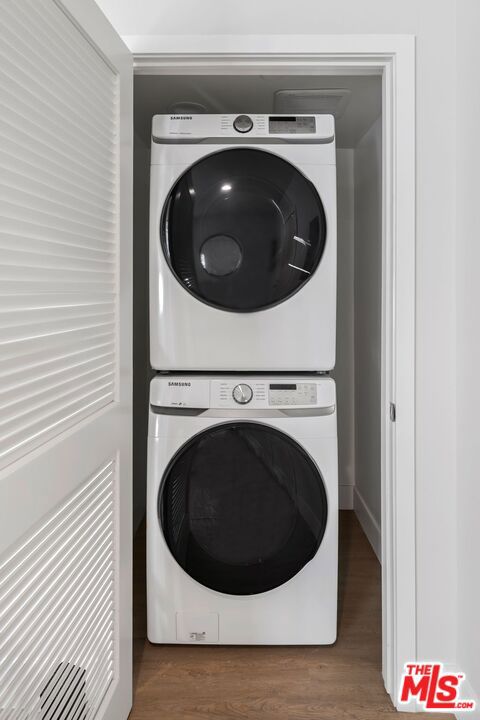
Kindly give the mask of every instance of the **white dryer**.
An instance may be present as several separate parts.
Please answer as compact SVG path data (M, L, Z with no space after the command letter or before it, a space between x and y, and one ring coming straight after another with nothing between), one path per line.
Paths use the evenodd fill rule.
M156 115L152 122L150 218L150 316L152 368L159 370L208 371L329 371L335 364L336 289L336 169L334 118L329 115L280 116L276 115Z
M337 616L338 491L335 386L332 379L315 376L155 376L151 383L148 455L147 530L147 580L148 638L155 643L286 644L331 644L336 640Z

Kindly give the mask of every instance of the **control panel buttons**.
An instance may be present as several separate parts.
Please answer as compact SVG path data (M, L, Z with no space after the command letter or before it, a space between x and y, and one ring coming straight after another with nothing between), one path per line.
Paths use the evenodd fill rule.
M305 382L295 382L288 378L276 379L272 382L253 377L253 379L236 376L210 380L210 398L208 403L202 406L218 409L225 408L233 409L237 407L239 414L244 407L246 412L250 409L277 409L297 407L321 407L334 404L334 398L330 401L323 392L321 384L315 381ZM248 384L245 380L249 380Z
M252 388L248 384L240 383L234 387L232 394L235 401L240 404L247 404L252 400L253 394Z
M247 133L251 131L253 127L253 122L251 118L247 115L238 115L233 122L233 126L236 131L240 133Z
M315 405L317 402L317 387L315 383L297 383L290 387L288 384L283 385L275 384L271 384L269 390L269 406L304 406Z

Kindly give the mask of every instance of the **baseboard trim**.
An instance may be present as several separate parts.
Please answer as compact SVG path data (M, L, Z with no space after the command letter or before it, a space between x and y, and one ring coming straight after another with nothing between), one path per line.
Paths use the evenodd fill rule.
M356 487L355 486L353 494L353 508L362 527L380 563L381 561L381 531L379 525L373 516L368 506Z
M353 497L354 485L339 485L339 510L354 510L354 502Z

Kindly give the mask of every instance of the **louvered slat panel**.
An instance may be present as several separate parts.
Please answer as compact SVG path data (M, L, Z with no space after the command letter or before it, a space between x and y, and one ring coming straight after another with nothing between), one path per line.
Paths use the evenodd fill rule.
M0 185L2 189L2 200L13 214L26 207L34 215L53 215L65 222L74 222L77 230L81 232L90 230L99 234L113 235L112 218L103 216L107 214L100 210L94 215L79 211L75 206L74 199L69 197L67 202L58 192L44 192L43 188L39 191L32 187L28 178L23 178L21 189L12 184L8 185L2 181ZM9 176L4 170L2 177Z
M27 185L25 169L20 173L17 165L17 170L12 171L5 167L2 176L2 183L5 199L10 199L12 203L17 203L21 192L28 192L31 198L30 205L42 203L42 209L55 210L62 215L66 214L68 218L74 213L73 217L82 223L86 223L93 226L101 224L99 228L102 232L110 229L111 218L108 218L108 208L93 205L89 202L85 202L79 190L66 191L65 187L60 188L60 182L55 182L47 173L43 173L44 177L40 178L35 177L30 166L26 169L30 177ZM51 203L51 196L55 196L55 203Z
M40 345L37 338L25 340L21 343L13 343L11 348L5 347L0 360L0 374L9 373L18 360L19 371L23 365L31 367L35 364L37 357L40 364L52 358L57 358L72 354L77 349L82 350L82 342L88 348L92 342L92 347L96 347L98 343L113 343L111 329L98 326L86 330L82 328L53 336L49 335Z
M40 120L49 125L49 137L61 130L63 138L62 143L74 143L78 154L84 153L86 158L96 166L101 172L104 161L113 165L114 158L109 150L109 146L104 147L102 139L95 137L97 133L77 123L75 118L70 118L65 115L66 110L63 104L63 99L47 93L39 93L37 85L33 84L27 72L20 74L17 62L24 60L24 56L15 52L14 48L7 46L8 54L0 52L4 73L4 105L8 112L10 118L17 116L29 119L29 111L33 103L36 108L36 122ZM14 97L20 88L22 92L22 101ZM75 113L75 108L70 106L70 113ZM62 128L62 119L65 124Z
M35 247L35 242L29 243L28 239L24 239L24 243L21 249L13 247L9 248L6 241L2 257L4 264L12 266L23 264L35 267L41 258L44 265L53 268L59 268L63 270L73 270L77 269L108 273L112 271L113 258L99 256L95 257L82 257L79 250L73 251L67 246L56 247L55 244L38 242L38 247Z
M24 343L21 352L17 344L13 353L5 352L0 362L0 376L5 378L5 383L9 384L16 379L19 385L24 379L28 381L36 377L36 367L42 374L48 368L63 367L73 359L85 357L85 353L94 353L101 348L102 352L108 352L114 336L97 329L96 333L89 329L88 331L80 330L73 334L73 338L68 343L63 337L57 338L49 338L49 343L42 344L42 348L37 348L35 342ZM86 340L86 350L81 347L81 340Z
M62 147L53 144L44 138L40 138L38 142L35 141L35 123L17 117L16 123L2 114L0 118L0 133L5 142L11 143L21 139L24 148L18 150L19 154L28 152L32 160L31 164L45 162L47 166L58 169L63 168L66 160L69 164L69 170L68 175L77 179L79 183L88 181L90 189L108 197L111 190L111 183L101 178L99 180L96 175L83 160L79 160L71 156L68 151L64 151ZM7 153L10 145L0 145L0 151Z
M25 233L16 235L4 231L0 233L0 241L5 248L6 252L12 251L21 252L32 252L61 258L72 258L89 261L108 264L112 263L114 258L110 251L102 248L95 248L83 247L74 243L58 242L55 238L51 237L44 239L37 237L30 237ZM19 240L22 250L18 250Z
M2 393L0 402L6 403L15 401L17 392L25 393L27 397L43 391L51 385L70 378L71 371L75 369L82 373L104 367L109 367L112 361L112 354L99 348L80 353L68 360L52 362L43 365L43 373L39 374L37 367L24 370L20 381L15 378L10 378L11 382L5 385L5 389Z
M4 435L0 443L0 456L10 452L17 457L25 452L25 444L35 441L38 446L47 435L58 434L58 426L63 427L64 423L70 420L70 424L76 422L78 417L85 413L93 412L103 407L111 396L112 379L108 374L94 383L78 383L74 391L65 393L57 392L50 402L42 404L41 408L32 409L14 416L9 429Z
M46 518L0 560L0 720L89 720L93 718L114 676L115 625L114 621L115 463L110 460L56 510Z
M20 243L23 237L28 238L29 242L36 239L65 245L69 247L77 247L100 252L112 252L115 242L109 239L78 232L72 228L66 229L60 225L56 219L46 216L46 222L40 223L24 216L20 219L12 217L6 214L2 218L2 226L0 230L1 236L12 238Z
M82 198L92 206L99 208L108 207L113 208L110 202L108 192L101 193L99 187L95 193L92 188L86 188L83 175L65 171L63 165L50 156L39 154L37 146L32 143L32 147L17 148L14 156L6 149L0 150L0 161L4 167L28 174L33 178L49 181L53 187L59 186Z
M81 34L53 0L4 0L0 7L0 95L2 99L0 131L0 467L6 465L113 401L115 389L116 327L117 308L118 170L117 147L118 99L117 76L99 52Z

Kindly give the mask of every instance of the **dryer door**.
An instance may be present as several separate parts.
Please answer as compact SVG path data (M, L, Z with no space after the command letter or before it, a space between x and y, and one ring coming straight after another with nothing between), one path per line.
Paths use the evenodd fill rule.
M166 471L159 492L159 518L167 544L174 558L189 575L203 585L219 592L236 595L247 595L265 592L282 585L299 572L315 555L322 541L327 521L327 499L322 477L311 457L287 435L271 427L258 423L234 422L215 426L195 436L177 452Z
M322 257L326 240L326 220L322 202L313 184L292 165L274 154L262 150L235 148L215 153L202 159L183 174L170 193L162 217L161 238L165 255L172 271L187 290L200 300L217 308L239 312L249 312L265 309L284 301L300 289L314 273Z

